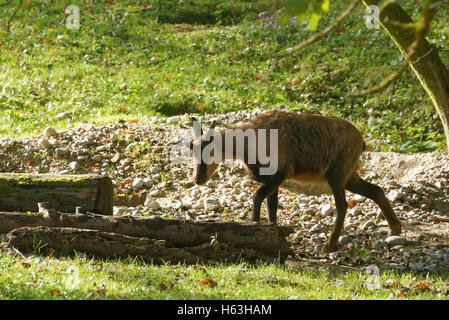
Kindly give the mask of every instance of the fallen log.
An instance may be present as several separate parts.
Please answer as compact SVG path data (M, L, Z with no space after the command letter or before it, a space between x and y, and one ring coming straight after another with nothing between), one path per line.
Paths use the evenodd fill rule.
M110 177L101 177L97 175L70 175L7 173L0 173L0 211L18 211L25 212L29 211L34 212L38 210L37 202L48 202L51 208L64 212L75 212L77 206L81 207L84 212L88 211L100 214L112 215L113 205L113 187Z
M71 254L75 251L93 255L105 258L109 257L116 258L140 257L145 261L149 263L160 264L164 262L194 264L199 262L200 258L184 250L176 248L170 248L165 240L155 240L142 237L134 237L113 233L90 230L71 228L27 227L12 230L7 236L9 246L16 248L25 252L31 252L39 247L39 249L51 248L62 254Z
M66 214L62 213L49 215L45 214L32 214L0 212L0 233L7 233L14 229L26 226L31 227L43 226L52 227L67 227L117 233L135 237L144 237L152 239L166 240L175 247L192 247L211 242L228 244L238 248L253 249L275 258L285 259L292 251L285 237L293 232L294 227L263 224L245 224L230 222L204 221L200 222L177 219L164 219L157 217L134 217L128 216L116 217L93 214Z
M132 237L114 233L74 228L46 227L22 227L11 231L7 236L9 246L24 252L47 251L52 253L63 254L83 253L104 258L138 258L148 263L156 264L169 263L182 263L191 264L221 262L239 262L241 258L248 261L263 260L270 260L268 257L251 249L243 249L225 244L204 244L194 247L178 248L172 247L166 240L155 240L142 237Z

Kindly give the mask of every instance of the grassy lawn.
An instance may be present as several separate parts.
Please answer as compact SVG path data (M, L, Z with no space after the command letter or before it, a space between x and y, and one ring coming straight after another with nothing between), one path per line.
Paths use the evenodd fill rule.
M268 74L271 56L311 36L304 26L286 26L273 29L263 25L257 13L275 8L269 1L168 1L154 2L151 8L145 1L70 1L52 3L29 1L18 12L12 22L10 34L4 27L0 28L0 111L0 137L19 137L40 134L47 125L62 129L88 122L140 118L143 122L150 115L173 115L187 112L205 113L257 108L266 109L281 106L300 111L315 110L351 120L364 134L370 147L385 151L413 152L440 149L445 145L442 128L430 100L411 71L407 70L395 84L375 96L349 100L341 98L342 93L364 88L380 82L384 76L399 68L402 57L383 30L371 30L365 27L362 6L326 39L315 43L294 56L283 59L272 75ZM435 29L429 38L435 45L443 45L449 34L447 23L448 8L441 10L434 23ZM64 10L67 5L79 5L81 28L74 30L66 28ZM321 19L320 29L329 24L350 1L333 1L330 13ZM12 5L0 7L3 24L13 9ZM404 1L405 8L414 15L421 9L410 4L414 1ZM70 117L60 120L55 115L69 111ZM449 65L449 53L441 51L442 59Z
M272 299L276 300L339 299L448 299L449 286L446 275L418 275L385 271L381 271L379 279L363 271L340 272L320 271L290 270L283 266L275 264L265 264L254 266L244 264L224 264L215 266L203 265L192 266L178 265L155 266L142 263L137 260L117 261L108 261L76 256L55 258L42 256L30 256L26 258L19 255L0 253L0 299L182 299L194 300L211 299L236 299L247 300Z

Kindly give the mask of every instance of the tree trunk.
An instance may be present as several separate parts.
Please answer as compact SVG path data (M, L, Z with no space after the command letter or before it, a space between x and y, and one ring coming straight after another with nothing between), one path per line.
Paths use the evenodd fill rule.
M217 222L213 221L197 222L184 220L126 216L122 217L112 217L93 214L32 214L0 212L0 233L7 233L14 229L26 226L31 227L43 226L52 227L67 227L117 233L135 237L144 237L152 239L166 240L175 247L192 247L204 244L217 243L226 243L238 248L251 249L261 252L271 257L278 257L282 260L292 253L290 246L285 237L293 232L293 227L262 224L242 224L230 222Z
M422 85L430 97L439 115L445 132L447 147L449 151L449 71L440 59L437 48L429 43L426 39L422 39L408 63L420 81ZM397 2L393 2L384 7L380 13L380 23L400 50L404 56L406 56L408 47L412 44L415 39L415 35L411 32L400 28L393 22L406 23L412 23L413 21L409 15L405 12ZM382 1L376 0L364 0L364 5L377 5Z
M38 212L38 202L48 202L51 208L64 212L75 212L75 207L80 206L83 212L89 211L100 214L112 215L113 205L113 188L112 183L109 177L101 177L97 175L64 175L42 174L28 174L0 173L0 211L18 211L25 212L29 211L34 212Z

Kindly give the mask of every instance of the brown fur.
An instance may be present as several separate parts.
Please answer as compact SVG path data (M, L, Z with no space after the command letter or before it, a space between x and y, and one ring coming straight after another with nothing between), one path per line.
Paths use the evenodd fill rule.
M360 167L359 158L365 147L362 135L351 123L345 120L332 117L327 117L311 114L300 114L276 111L272 111L259 115L254 119L234 127L231 129L278 129L278 170L273 176L259 175L260 163L248 164L249 148L246 140L244 147L245 151L243 159L236 159L243 161L250 177L264 184L255 194L252 217L253 221L258 221L260 214L260 206L263 200L267 199L269 218L270 223L276 223L277 200L278 188L283 181L290 179L308 183L328 183L332 190L335 199L337 210L336 222L325 250L332 251L337 248L339 235L342 228L347 208L345 189L371 198L380 206L385 217L389 223L391 234L400 234L401 225L384 194L380 188L361 179L357 171ZM197 166L195 174L197 184L203 184L210 178L217 166L216 164L207 166L203 164ZM222 145L216 147L225 151L225 137L227 128L220 131L222 138ZM201 137L194 142L204 146L210 143L218 143L217 141L207 142ZM228 158L236 160L235 142L232 154L224 155L222 160ZM267 152L269 149L269 138L267 137Z
M256 129L278 129L279 134L278 149L278 169L285 174L287 179L306 173L326 180L326 173L333 169L345 173L342 183L346 182L359 166L359 157L363 150L364 142L361 134L352 124L345 120L310 114L299 114L275 111L271 111L258 116L254 120L237 127L243 129L251 128Z

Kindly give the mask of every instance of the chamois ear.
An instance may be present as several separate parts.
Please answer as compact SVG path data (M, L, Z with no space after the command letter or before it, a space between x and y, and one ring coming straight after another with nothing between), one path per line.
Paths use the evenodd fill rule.
M195 122L198 123L200 122L194 117L190 118L192 119L192 126L194 126ZM201 126L200 127L201 131L200 134L202 137L203 133L203 130Z
M216 125L216 120L213 120L211 127L213 129L215 129Z

